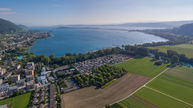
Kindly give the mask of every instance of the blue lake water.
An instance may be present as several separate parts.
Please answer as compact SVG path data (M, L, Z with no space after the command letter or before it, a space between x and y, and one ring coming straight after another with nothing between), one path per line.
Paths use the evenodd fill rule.
M78 29L68 28L64 28L62 29L53 29L52 32L52 37L45 39L39 40L34 44L30 50L30 52L32 52L36 55L38 55L43 54L48 56L52 54L55 54L55 56L64 56L66 52L77 53L86 53L87 51L91 51L106 48L113 47L130 44L130 45L148 43L152 42L167 41L167 40L156 36L137 32L120 31L116 30L107 30L87 29Z

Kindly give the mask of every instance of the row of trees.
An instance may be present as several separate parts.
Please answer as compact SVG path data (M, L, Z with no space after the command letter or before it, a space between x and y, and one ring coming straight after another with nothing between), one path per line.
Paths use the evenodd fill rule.
M153 49L148 51L152 52L151 53L155 55L155 59L161 59L166 62L170 62L172 64L176 64L180 62L192 64L193 66L193 58L188 58L183 54L179 54L175 51L169 50L167 50L167 53L160 52L156 49Z
M83 74L77 75L76 74L73 78L76 83L77 81L77 84L81 87L87 87L93 85L99 88L100 88L107 83L113 80L114 79L119 78L125 74L126 72L126 70L118 68L118 67L108 65L104 64L106 65L103 65L99 67L92 70L92 74L88 75Z

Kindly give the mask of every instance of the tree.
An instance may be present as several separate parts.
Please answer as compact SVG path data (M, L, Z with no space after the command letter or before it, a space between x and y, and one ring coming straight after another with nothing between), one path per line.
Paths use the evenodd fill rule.
M179 61L179 57L175 55L173 55L171 59L171 63L174 64L178 63Z

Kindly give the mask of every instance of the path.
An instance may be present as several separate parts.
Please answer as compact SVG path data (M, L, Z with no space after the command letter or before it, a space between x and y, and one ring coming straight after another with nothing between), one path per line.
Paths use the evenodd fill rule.
M122 101L126 99L134 94L142 88L144 87L149 83L161 75L169 69L170 68L166 68L166 69L157 75L153 78L147 82L142 86L140 87L132 93L126 97L122 99L111 104L111 105Z
M144 87L147 88L161 94L171 98L175 100L183 103L190 106L193 106L193 105L189 103L174 97L164 93L160 91L147 86Z

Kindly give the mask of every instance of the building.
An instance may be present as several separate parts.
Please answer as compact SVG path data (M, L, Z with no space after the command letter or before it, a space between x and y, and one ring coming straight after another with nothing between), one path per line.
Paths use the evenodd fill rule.
M26 81L29 81L34 80L34 76L32 75L27 75L26 77Z
M0 97L3 97L8 95L9 88L9 84L7 83L0 86Z
M34 81L32 80L33 81L28 81L26 85L26 89L28 90L31 89L29 90L33 89L34 89Z
M34 75L34 70L30 70L26 69L25 72L26 77L28 75Z
M20 63L19 65L16 66L16 69L20 69L21 67Z
M0 74L1 76L5 74L6 73L6 69L0 67Z
M40 76L37 78L38 82L40 82L42 84L48 84L48 82L46 76Z
M0 79L0 85L4 82L2 81L4 80Z
M11 78L12 81L15 82L20 80L20 74L18 75L12 75Z
M35 70L35 67L34 62L28 62L26 68L30 70Z
M19 86L10 86L9 88L9 92L12 93L17 91L18 87Z
M16 85L20 88L24 88L26 85L25 79L21 79L23 80L16 81Z

